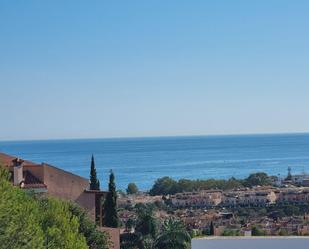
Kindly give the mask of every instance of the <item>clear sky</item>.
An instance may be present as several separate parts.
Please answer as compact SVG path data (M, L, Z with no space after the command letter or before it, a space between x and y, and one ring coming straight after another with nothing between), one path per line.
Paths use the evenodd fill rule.
M201 1L164 0L146 1L100 1L56 0L44 1L0 0L0 140L22 139L121 137L136 136L186 135L285 132L304 132L309 130L309 1L274 0L244 1L235 0Z

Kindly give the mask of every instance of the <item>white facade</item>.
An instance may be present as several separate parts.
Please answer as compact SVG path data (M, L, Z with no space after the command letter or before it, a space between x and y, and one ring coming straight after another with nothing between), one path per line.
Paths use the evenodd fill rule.
M292 249L290 248L297 249L307 249L309 242L309 237L211 237L213 238L208 238L192 239L192 249Z

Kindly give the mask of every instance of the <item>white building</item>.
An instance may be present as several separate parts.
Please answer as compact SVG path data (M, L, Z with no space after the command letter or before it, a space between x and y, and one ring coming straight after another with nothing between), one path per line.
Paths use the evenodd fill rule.
M206 238L192 239L192 249L262 249L260 248L267 249L307 249L309 242L309 237L208 237Z
M302 174L296 175L292 175L292 182L296 184L298 184L304 186L309 186L308 183L309 185L309 174L304 173Z

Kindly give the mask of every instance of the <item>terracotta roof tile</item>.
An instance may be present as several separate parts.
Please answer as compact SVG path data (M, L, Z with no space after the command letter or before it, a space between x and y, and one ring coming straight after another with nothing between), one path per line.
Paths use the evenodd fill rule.
M4 153L1 153L0 151L0 165L4 166L9 167L13 166L13 160L14 160L18 157L8 155ZM36 165L36 164L30 161L26 160L24 160L23 163L29 165Z
M41 181L30 172L30 171L27 170L23 172L24 174L24 182L23 188L46 188L47 186Z

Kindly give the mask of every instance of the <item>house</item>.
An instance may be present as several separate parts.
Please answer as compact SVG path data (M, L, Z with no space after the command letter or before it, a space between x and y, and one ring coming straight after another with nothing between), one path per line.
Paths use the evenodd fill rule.
M191 192L181 193L171 196L170 198L173 206L178 207L212 207L216 206L220 204L222 200L222 191L214 190L202 190L204 191L195 192Z
M308 183L309 185L309 174L303 173L304 174L294 175L290 176L292 177L292 182L295 184L303 186L309 186Z
M285 189L277 193L278 198L278 202L289 203L297 203L299 204L304 203L308 203L309 201L309 189L307 188L288 188L290 189Z
M232 207L233 206L264 206L270 204L275 203L277 199L277 196L274 191L270 189L268 190L261 190L257 189L259 190L253 190L239 191L224 193L222 204L224 206Z
M104 222L103 218L104 216L102 210L98 205L101 203L101 199L106 197L107 191L89 190L89 180L45 163L39 164L2 153L0 153L0 165L8 169L11 173L12 178L11 180L13 185L17 186L26 191L32 191L38 194L54 196L58 198L75 202L85 210L93 221L97 219L99 220L99 224L102 226ZM117 238L117 233L119 236L119 229L108 229L105 231L109 232L111 238L117 239L115 240L113 248L118 249L119 242Z

